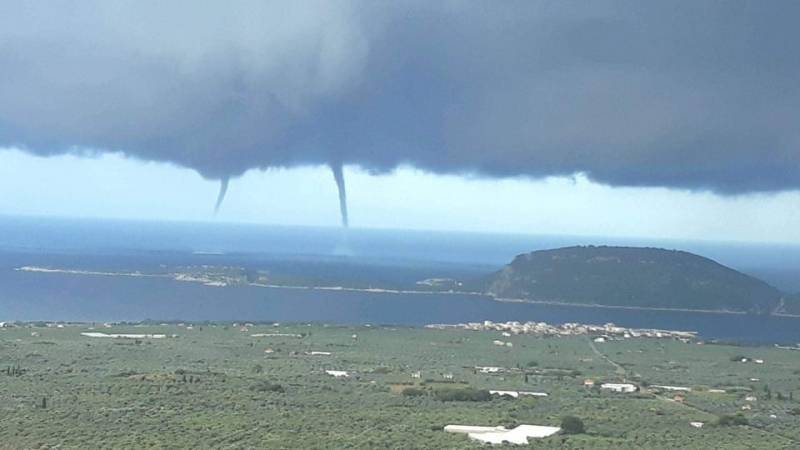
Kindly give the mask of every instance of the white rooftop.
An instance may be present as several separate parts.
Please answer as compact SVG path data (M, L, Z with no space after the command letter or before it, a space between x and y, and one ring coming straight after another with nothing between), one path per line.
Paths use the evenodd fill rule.
M547 393L538 392L522 391L493 390L490 390L489 393L495 395L505 396L509 396L515 398L522 396L548 397Z
M339 378L340 377L349 377L349 373L346 371L330 370L326 370L325 373L332 376Z
M690 392L692 388L679 386L659 385L652 385L651 387L664 390L675 391Z
M513 444L528 445L528 438L542 438L554 435L561 430L559 427L541 426L535 425L520 425L513 429L509 430L502 426L492 427L459 425L449 425L444 428L446 432L467 434L470 439L485 443L496 444L510 443Z

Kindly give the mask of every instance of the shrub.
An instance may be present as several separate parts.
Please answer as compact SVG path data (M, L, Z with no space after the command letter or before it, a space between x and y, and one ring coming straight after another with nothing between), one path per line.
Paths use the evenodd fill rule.
M462 388L460 389L442 389L435 391L435 399L442 401L487 401L491 399L491 396L488 390L480 390L472 388Z
M573 416L565 416L561 422L561 428L565 434L581 434L585 432L585 427L583 422L580 418Z
M425 390L417 388L411 387L410 388L406 388L402 390L402 394L403 396L412 397L417 397L425 395Z
M256 392L277 392L281 393L284 392L284 388L279 384L275 384L265 381L261 381L250 387L250 389Z
M748 425L749 421L740 413L733 415L725 415L719 416L716 423L720 426L731 426Z

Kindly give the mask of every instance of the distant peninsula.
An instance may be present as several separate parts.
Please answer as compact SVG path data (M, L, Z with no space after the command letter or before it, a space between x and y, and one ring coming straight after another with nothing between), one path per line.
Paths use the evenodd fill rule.
M94 268L64 268L45 266L24 266L13 269L20 272L77 276L156 278L195 283L214 288L243 287L360 292L376 294L465 295L491 298L503 302L524 302L587 307L745 314L765 314L800 317L800 295L785 293L761 280L720 264L707 258L683 251L652 248L597 246L575 246L520 254L509 264L497 271L480 276L459 278L430 273L431 277L415 281L345 275L340 271L305 271L284 267L276 271L259 267L245 267L234 265L203 265L145 267L120 270L106 270Z
M537 251L519 255L509 264L486 279L484 284L486 293L498 299L523 300L569 304L657 309L696 310L764 314L796 313L796 300L765 282L704 257L683 251L653 248L600 246L576 246L563 248Z

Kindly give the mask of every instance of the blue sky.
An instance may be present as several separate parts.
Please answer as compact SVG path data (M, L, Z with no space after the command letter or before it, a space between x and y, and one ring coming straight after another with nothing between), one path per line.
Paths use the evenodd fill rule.
M754 194L731 197L662 188L614 188L593 183L583 177L534 180L519 178L495 179L430 174L405 166L390 174L374 176L351 166L346 167L352 227L401 228L537 234L567 234L800 243L800 193ZM109 153L93 158L71 156L38 157L13 149L0 150L0 211L4 214L166 220L241 222L292 225L339 226L339 215L336 189L327 167L306 167L291 169L254 170L231 182L230 190L217 218L212 214L219 183L205 180L192 170L165 163L144 162Z

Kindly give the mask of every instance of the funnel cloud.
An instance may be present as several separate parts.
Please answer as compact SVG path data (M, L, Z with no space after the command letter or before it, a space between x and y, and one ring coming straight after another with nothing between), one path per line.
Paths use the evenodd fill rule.
M39 155L116 152L144 160L166 162L193 169L208 179L222 180L217 209L224 198L228 180L254 169L316 165L331 166L339 193L343 225L348 222L342 165L356 165L376 174L407 164L433 173L535 178L582 173L594 181L615 186L647 186L710 191L725 195L800 189L800 130L796 119L800 110L800 54L794 47L800 40L800 1L684 2L599 1L595 2L330 2L198 1L68 0L56 2L3 2L0 7L0 146L14 146Z
M229 184L229 178L226 177L220 180L220 187L217 199L215 204L214 211L214 215L218 214L220 208L223 202L227 192Z
M331 167L336 184L338 193L342 226L347 227L349 226L347 198L345 182L342 165L339 163L332 163Z

